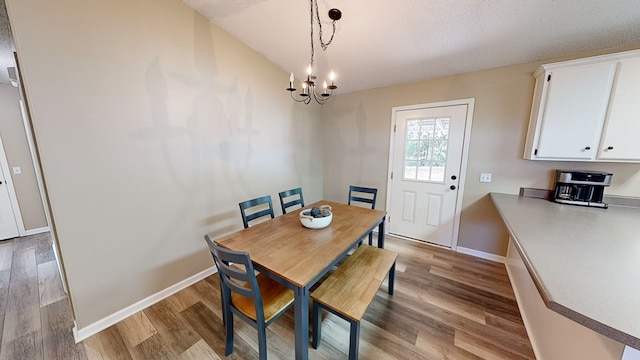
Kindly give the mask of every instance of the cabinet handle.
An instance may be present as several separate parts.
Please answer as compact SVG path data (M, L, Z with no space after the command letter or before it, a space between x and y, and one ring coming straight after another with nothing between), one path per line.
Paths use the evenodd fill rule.
M613 146L609 146L608 145L607 150L612 150L615 148Z
M588 146L584 148L586 150L590 150L591 148L592 147Z

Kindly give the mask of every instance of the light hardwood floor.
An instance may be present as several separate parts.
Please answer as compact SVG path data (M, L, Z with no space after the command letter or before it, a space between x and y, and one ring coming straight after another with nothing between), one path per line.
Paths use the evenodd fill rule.
M0 242L0 359L224 359L224 330L221 319L218 276L215 274L134 315L78 344L74 343L71 330L73 325L69 304L61 285L47 233ZM394 296L386 294L386 281L364 316L360 339L360 359L535 359L503 265L416 242L398 239L388 236L385 247L399 253ZM347 359L349 331L347 322L326 312L323 322L323 341L317 351L310 347L309 359ZM291 310L268 327L268 359L293 359L293 314ZM255 330L240 320L235 320L235 349L230 359L257 359L257 336Z

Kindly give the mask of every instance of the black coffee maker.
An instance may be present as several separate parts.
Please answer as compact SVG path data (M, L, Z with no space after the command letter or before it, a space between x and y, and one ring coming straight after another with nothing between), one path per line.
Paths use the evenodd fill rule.
M610 186L613 174L604 172L572 170L556 170L554 194L552 198L555 202L575 205L608 208L608 204L603 202L604 188Z

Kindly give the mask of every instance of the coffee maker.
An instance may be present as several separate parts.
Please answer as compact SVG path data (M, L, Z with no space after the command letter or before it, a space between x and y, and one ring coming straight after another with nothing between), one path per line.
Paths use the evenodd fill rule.
M559 203L604 208L608 208L608 204L603 202L604 188L610 186L613 174L604 172L572 170L556 170L554 194L553 192L552 200Z

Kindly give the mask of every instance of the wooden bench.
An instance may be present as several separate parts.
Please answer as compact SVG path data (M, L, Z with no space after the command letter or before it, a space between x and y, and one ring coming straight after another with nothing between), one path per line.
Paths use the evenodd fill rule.
M321 307L350 322L350 336L349 359L354 360L358 358L360 322L369 305L373 300L385 277L389 274L388 293L393 296L395 269L397 253L380 248L362 245L337 268L311 295L313 302L312 316L313 326L312 345L317 350L321 337Z

